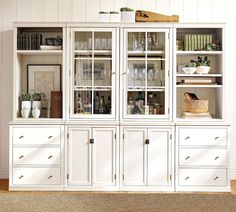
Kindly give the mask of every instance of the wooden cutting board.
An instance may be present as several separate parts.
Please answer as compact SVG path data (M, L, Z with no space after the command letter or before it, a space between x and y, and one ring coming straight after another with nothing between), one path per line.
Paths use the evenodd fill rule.
M179 22L179 16L175 15L169 16L161 14L148 11L141 10L137 10L136 13L136 22Z

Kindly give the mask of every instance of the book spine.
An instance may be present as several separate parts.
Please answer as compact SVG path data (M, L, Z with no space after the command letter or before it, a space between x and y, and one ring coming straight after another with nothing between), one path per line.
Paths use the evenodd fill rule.
M197 38L197 49L200 50L201 48L201 41L200 43L201 39L200 41L200 35L198 33Z
M184 36L184 50L187 51L188 51L188 35L186 33Z
M194 50L195 52L198 48L197 41L197 35L195 33L194 38Z
M204 35L200 35L200 42L201 46L200 44L200 49L203 50L204 43L203 39Z
M203 46L204 50L205 50L207 43L207 35L204 35L204 48Z
M207 44L210 44L210 35L208 33L207 38Z

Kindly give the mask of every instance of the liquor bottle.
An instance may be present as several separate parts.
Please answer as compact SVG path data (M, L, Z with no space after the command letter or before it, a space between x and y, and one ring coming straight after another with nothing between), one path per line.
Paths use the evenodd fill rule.
M99 112L99 105L100 101L99 94L100 93L96 92L96 95L94 99L94 114L98 114Z
M76 104L76 113L83 113L83 105L80 94L78 94L78 98Z
M103 95L100 99L99 108L99 114L104 114L105 110L105 104L104 97Z
M149 93L148 98L149 112L149 114L154 114L154 100L153 93Z
M111 97L109 96L106 104L105 107L106 114L111 114Z

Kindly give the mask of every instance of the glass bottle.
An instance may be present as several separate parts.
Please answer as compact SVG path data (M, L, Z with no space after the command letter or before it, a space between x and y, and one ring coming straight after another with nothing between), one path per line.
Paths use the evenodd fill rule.
M149 112L149 114L154 114L154 102L153 99L154 101L153 97L153 93L149 93L148 98Z
M99 108L99 114L104 114L105 110L105 102L104 97L103 95L100 99Z
M105 106L106 114L111 114L111 98L109 95L107 102Z
M97 114L99 113L99 107L100 101L99 94L100 93L96 92L96 95L94 99L94 113Z
M74 112L79 113L83 113L83 105L82 100L80 94L78 94L78 96L76 104L76 111Z

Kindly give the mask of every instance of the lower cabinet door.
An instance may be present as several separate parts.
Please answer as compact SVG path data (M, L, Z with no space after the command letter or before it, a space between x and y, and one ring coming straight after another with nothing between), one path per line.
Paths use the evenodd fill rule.
M87 186L92 185L91 174L91 147L90 140L92 137L91 132L91 128L69 128L69 132L68 153L68 169L69 177L68 184L71 185L76 185Z
M142 129L143 128L130 128L126 127L128 128L124 128L124 132L123 157L123 164L124 174L123 179L124 185L128 185L126 186L133 185L146 185L146 174L147 160L146 156L148 155L146 153L147 149L145 144L146 132L146 128Z
M13 184L16 185L58 185L61 183L60 174L60 168L20 168L17 167L13 168Z
M116 142L115 137L116 129L114 128L93 128L93 133L92 133L94 141L93 146L92 144L93 152L92 172L93 178L93 185L96 186L114 186L115 184L116 178L115 174L116 170Z
M153 186L166 186L170 185L171 163L171 147L170 138L171 130L158 129L152 128L154 129L148 129L148 137L149 141L148 148L148 179L148 185Z

